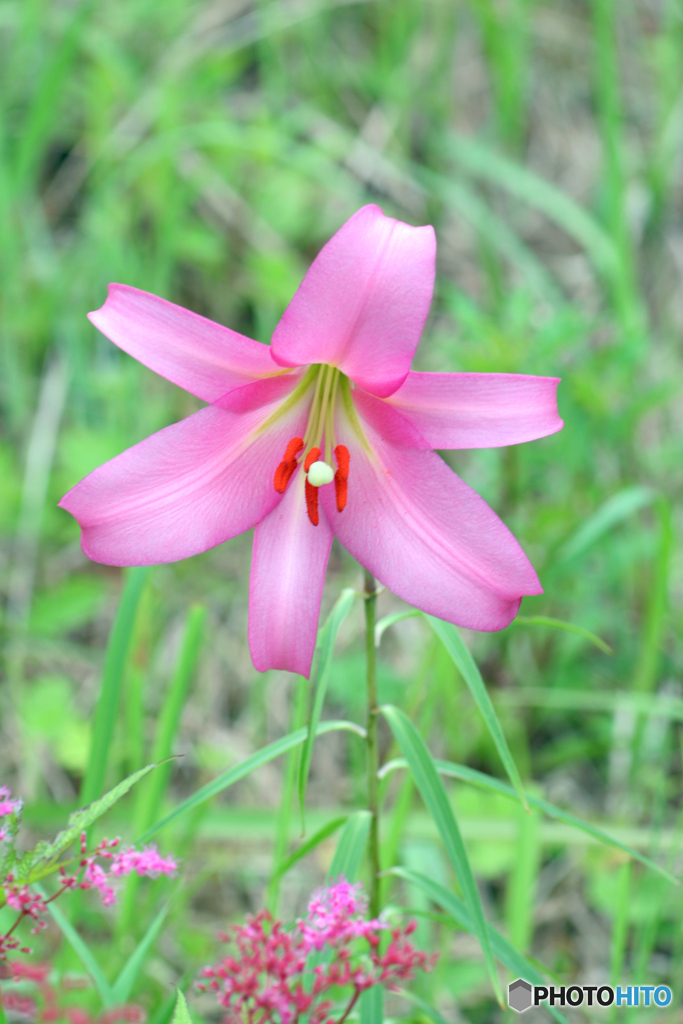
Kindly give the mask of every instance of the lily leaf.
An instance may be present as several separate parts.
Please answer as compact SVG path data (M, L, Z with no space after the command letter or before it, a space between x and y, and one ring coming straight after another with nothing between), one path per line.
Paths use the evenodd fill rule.
M460 927L479 938L477 926L464 902L432 879L418 872L400 867L390 868L390 873L420 887L429 898L446 910L453 919ZM486 923L487 938L496 957L518 977L522 978L535 985L545 985L545 980L535 965L521 953L491 925ZM548 1011L562 1024L566 1024L566 1018L553 1007L547 1006Z
M211 799L258 768L305 742L309 731L305 728L301 728L267 745L199 789L165 816L150 827L136 841L136 846L144 843L203 803ZM355 723L342 720L331 720L317 724L316 736L335 731L349 731L364 738L366 731Z
M496 746L500 758L525 810L529 809L521 778L513 758L486 687L476 664L456 627L430 615L425 615L427 620L444 645L469 688L486 723Z
M500 1005L504 1007L502 993L492 954L490 942L479 894L459 828L448 797L433 760L419 732L404 712L393 706L383 706L380 710L388 722L402 751L423 799L439 831L464 896L470 919L473 923L473 932L479 940L490 979Z

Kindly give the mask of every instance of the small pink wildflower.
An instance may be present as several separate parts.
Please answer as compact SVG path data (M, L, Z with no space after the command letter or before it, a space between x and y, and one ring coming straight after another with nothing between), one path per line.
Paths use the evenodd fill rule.
M333 1000L324 997L343 989L348 991L347 1004L340 1011L337 1024L346 1019L363 991L377 984L392 986L398 981L411 978L416 970L430 970L436 960L415 949L409 939L415 928L413 921L405 929L395 929L385 953L379 951L381 936L388 927L383 921L364 919L367 903L359 887L341 878L334 884L316 891L310 901L306 916L290 931L264 911L248 919L244 925L233 926L231 936L223 936L225 941L234 941L238 955L227 955L214 967L207 967L201 973L207 984L199 984L200 990L212 989L227 1011L226 1024L297 1024L305 1017L310 1024L335 1024L330 1014L334 1007ZM327 948L331 954L324 963L311 966L310 953ZM306 972L313 975L313 984L303 982Z
M80 855L75 870L68 871L65 865L59 866L59 888L48 900L37 894L26 884L18 884L11 873L0 881L0 885L7 905L19 915L8 932L0 937L0 962L5 961L10 953L17 950L29 954L31 949L21 946L13 934L22 920L29 918L35 923L31 931L35 934L47 926L44 917L48 909L47 905L65 892L76 888L97 890L106 908L116 901L116 884L119 878L134 873L156 879L161 875L173 875L177 869L177 862L172 856L163 857L153 845L137 851L133 846L120 850L120 839L103 839L91 854L87 852L87 834L83 832L80 838ZM13 810L21 807L21 801L9 801L9 789L0 786L0 797L7 807L11 802ZM3 830L0 834L0 841L8 834Z
M388 925L377 920L366 921L362 915L367 911L367 900L361 892L361 883L351 884L345 878L341 878L331 886L316 890L309 902L306 918L298 922L298 927L308 948L320 950L327 944L331 945L344 944L354 938L367 937L383 929L388 929Z
M122 851L115 856L111 864L110 873L118 877L127 875L135 872L140 876L145 876L155 878L161 875L173 875L177 869L177 863L173 857L162 857L153 845L137 851L132 847Z
M11 814L21 810L24 802L20 799L12 799L10 789L3 785L0 788L0 818L9 816Z
M114 889L109 883L108 876L101 866L95 862L94 858L88 858L85 868L81 887L86 888L94 888L99 892L104 906L111 906L116 900L116 894Z

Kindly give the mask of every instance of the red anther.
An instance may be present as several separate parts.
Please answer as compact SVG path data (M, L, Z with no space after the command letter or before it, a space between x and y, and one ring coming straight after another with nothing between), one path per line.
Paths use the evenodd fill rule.
M347 448L343 445L337 445L335 449L335 457L336 455L338 469L337 474L340 480L346 481L348 479L349 471L350 456Z
M311 523L315 526L319 525L318 488L309 483L308 479L305 480L305 492L308 516Z
M307 455L304 464L304 469L307 473L312 464L320 459L321 453L320 448L315 447L310 450Z
M282 461L277 468L274 478L274 484L275 490L283 494L297 464L296 458L290 461Z
M338 470L334 478L337 508L338 512L342 512L346 506L348 493L348 481L341 478Z
M284 493L287 485L297 465L296 457L303 448L304 443L302 438L296 437L289 442L283 459L277 469L274 478L274 486L278 493Z
M342 512L346 506L348 494L348 481L350 458L348 450L345 445L337 445L335 449L335 454L337 461L338 468L334 478L337 508L338 512Z
M296 457L303 448L304 444L303 438L298 437L294 437L288 444L287 448L284 455L283 460L288 462Z

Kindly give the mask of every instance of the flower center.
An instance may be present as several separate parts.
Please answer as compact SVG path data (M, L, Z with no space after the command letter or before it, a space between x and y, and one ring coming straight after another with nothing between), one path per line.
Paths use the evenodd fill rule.
M326 364L319 364L308 421L304 437L296 437L291 440L275 473L274 486L279 493L284 493L288 483L299 463L298 456L304 453L305 490L307 511L310 522L314 525L319 524L318 488L334 481L337 508L340 513L346 505L348 489L349 453L345 445L336 445L334 422L334 416L337 393L342 373L336 368ZM337 465L336 472L331 463L333 450ZM325 459L322 450L323 440Z

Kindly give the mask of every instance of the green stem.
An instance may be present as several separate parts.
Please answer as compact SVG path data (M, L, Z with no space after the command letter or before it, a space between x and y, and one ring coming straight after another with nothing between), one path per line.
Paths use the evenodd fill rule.
M377 589L374 577L366 569L365 578L366 659L367 663L367 767L368 789L368 808L371 814L369 841L369 848L371 872L370 901L370 917L378 917L380 910L379 816L378 783L379 755L377 737L377 679L375 633Z

